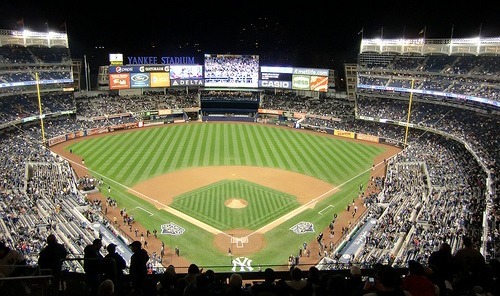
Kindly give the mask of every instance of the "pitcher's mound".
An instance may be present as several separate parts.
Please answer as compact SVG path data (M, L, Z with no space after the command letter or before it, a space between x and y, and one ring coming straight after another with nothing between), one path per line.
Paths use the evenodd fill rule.
M229 199L225 201L225 206L226 206L230 208L243 208L247 206L247 201L243 199Z

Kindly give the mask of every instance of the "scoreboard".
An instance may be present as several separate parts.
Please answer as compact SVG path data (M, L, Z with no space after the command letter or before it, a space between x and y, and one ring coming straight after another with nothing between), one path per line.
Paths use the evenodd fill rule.
M195 86L233 88L270 89L280 89L327 92L330 69L292 67L286 66L259 66L259 57L254 55L205 55L205 65L193 64L165 65L112 65L108 67L109 77L109 89L114 90L141 88L164 88L180 86Z

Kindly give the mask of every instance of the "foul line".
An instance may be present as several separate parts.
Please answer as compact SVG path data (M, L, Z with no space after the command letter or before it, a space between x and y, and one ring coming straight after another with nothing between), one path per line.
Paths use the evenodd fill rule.
M154 214L143 208L139 206L135 207L135 209L140 209L150 214L150 216L153 216Z
M326 210L331 207L335 207L334 206L330 204L331 205L326 206L325 208L318 212L318 214L322 215L322 212Z
M223 234L229 237L234 237L226 233L199 220L174 209L163 203L116 181L100 174L76 162L59 155L61 157L71 163L86 169L94 174L98 175L112 182L121 186L131 192L148 200L152 203L159 205L168 212L208 231L214 234ZM272 229L285 222L304 211L311 205L315 203L325 196L339 189L367 172L374 169L384 163L384 161L382 161L369 168L339 185L334 187L322 194L294 210L273 221L251 233L245 236L249 237L255 234L259 233L263 234ZM400 153L394 155L387 159L388 160L395 157L403 151L398 152ZM125 197L131 200L126 194Z
M345 185L356 179L367 172L374 169L378 166L385 163L382 161L369 168L339 185L333 188L313 199L301 206L294 210L275 220L257 230L253 232L248 235L249 236L253 235L257 233L265 233L268 231L285 222L304 211L312 204L315 203L326 195L330 194ZM394 154L391 158L395 156Z
M149 201L153 204L159 205L162 209L188 222L206 230L214 234L224 234L230 237L231 236L218 229L207 224L199 220L174 209L163 203L131 188L108 177L102 175L80 164L61 156L69 162L78 166L86 169L93 174L97 175L110 181L124 188L138 196ZM134 202L136 202L126 195L124 197ZM138 206L137 208L142 208ZM146 212L151 213L145 210Z

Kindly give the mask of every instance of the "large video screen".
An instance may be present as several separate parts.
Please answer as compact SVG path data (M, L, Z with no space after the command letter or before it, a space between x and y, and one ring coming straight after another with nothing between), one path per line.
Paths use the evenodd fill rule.
M322 92L328 92L328 69L304 68L293 68L292 85L292 89L301 90L308 90Z
M292 87L292 79L293 67L282 67L266 66L262 66L260 72L259 87L264 88L270 88L291 89Z
M286 67L266 66L262 66L260 71L259 82L259 87L262 88L289 89L310 91L327 92L328 90L328 81L329 69L304 68Z
M259 55L238 55L216 54L205 54L204 61L204 77L205 87L220 87L241 88L257 88L259 79Z
M202 65L170 65L170 76L171 86L203 86L203 74Z

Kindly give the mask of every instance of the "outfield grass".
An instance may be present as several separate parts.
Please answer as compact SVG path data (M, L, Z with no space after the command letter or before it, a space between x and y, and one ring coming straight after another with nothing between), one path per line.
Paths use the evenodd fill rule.
M320 201L314 209L308 209L265 234L268 247L251 257L255 265L285 264L289 255L296 254L303 242L311 240L328 225L334 214L339 212L356 197L359 185L367 183L374 157L384 152L384 148L311 133L306 133L291 129L278 128L271 125L227 123L178 124L105 136L78 142L66 147L85 159L85 163L94 176L103 176L105 189L109 184L113 189L113 198L117 199L120 207L125 207L148 229L158 228L162 224L173 222L187 229L184 235L173 237L161 237L168 246L180 246L183 255L190 260L204 266L229 265L227 256L207 242L213 241L212 234L166 212L127 192L126 188L153 177L178 170L202 166L218 166L237 165L279 168L311 176L335 185L341 185L338 192ZM274 211L279 217L297 206L297 201L291 201L286 194L280 193L287 198L266 205L267 209L260 214L250 210L248 216L239 221L229 219L225 221L216 216L218 211L203 209L202 205L211 204L207 201L191 205L188 196L202 196L211 190L206 188L197 192L190 192L176 198L172 206L197 217L219 229L226 229L241 225L254 229L276 217L265 212ZM314 223L316 233L297 235L288 229L302 220ZM256 184L238 183L233 180L226 192L251 189L266 195L273 191L260 188ZM251 225L253 218L262 220Z

